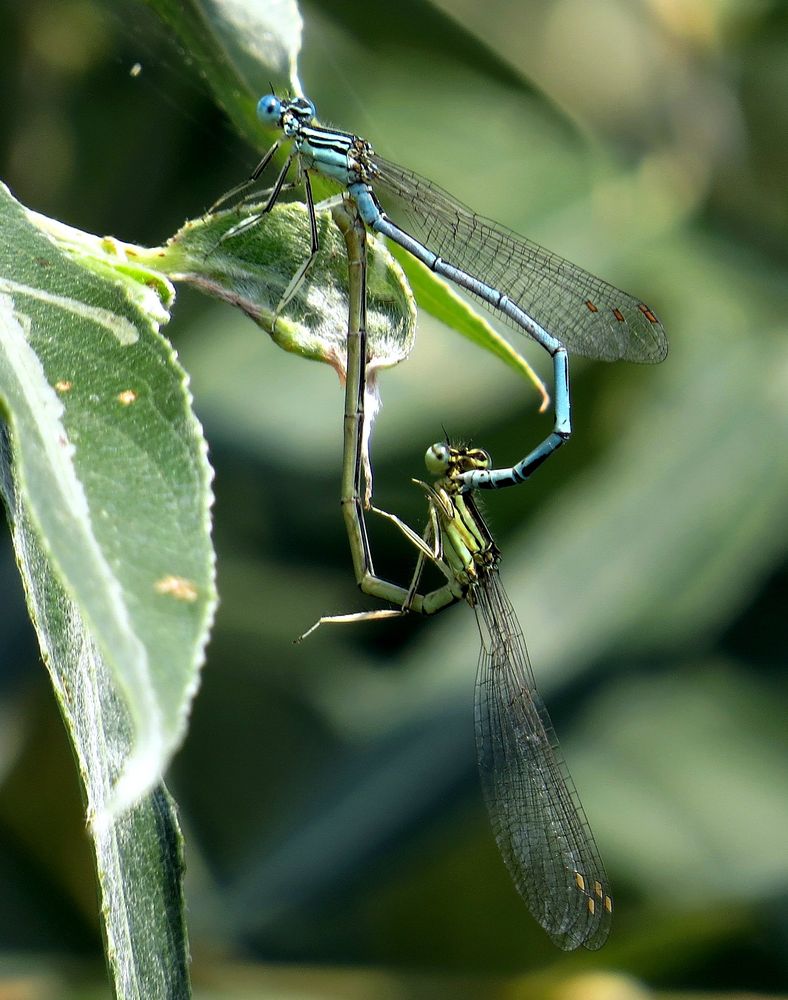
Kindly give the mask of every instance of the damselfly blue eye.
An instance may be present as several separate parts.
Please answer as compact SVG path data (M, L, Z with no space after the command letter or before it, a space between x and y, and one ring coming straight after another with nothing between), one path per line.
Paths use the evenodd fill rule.
M269 94L260 98L256 111L257 115L261 122L268 125L276 125L281 115L281 102L274 94Z

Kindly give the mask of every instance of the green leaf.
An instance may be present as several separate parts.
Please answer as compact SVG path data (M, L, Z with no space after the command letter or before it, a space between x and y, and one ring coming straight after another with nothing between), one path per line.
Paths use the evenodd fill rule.
M78 689L85 651L95 646L107 667L73 717L63 714L85 777L89 819L101 828L155 785L183 736L215 604L213 556L209 537L210 473L201 429L192 412L185 377L168 342L157 333L169 303L158 297L167 284L138 266L120 267L108 281L109 258L89 260L88 248L66 255L37 227L3 187L0 193L0 394L9 420L14 503L16 548L41 646L57 692ZM119 706L117 718L106 723L128 737L109 754L106 736L76 723L108 699ZM35 594L55 581L62 588L67 607L51 601L36 602ZM24 553L38 549L43 557L31 563Z
M274 319L274 311L294 275L310 255L309 222L306 207L298 202L277 206L252 227L230 238L221 239L242 217L230 211L188 222L163 248L126 247L127 255L145 266L159 269L176 281L184 281L213 296L236 305L262 327L282 349L332 365L344 378L348 313L348 270L345 243L328 210L317 213L319 252L302 285L283 313ZM371 368L390 367L407 357L412 347L416 320L415 303L402 271L380 240L368 241L368 297L367 308L368 358Z
M156 996L184 1000L191 996L188 968L189 954L182 886L184 868L183 841L173 800L164 785L160 784L112 826L98 833L95 842L97 866L107 947L107 960L117 995L125 1000L147 1000Z
M255 114L256 103L261 95L262 81L284 84L297 93L302 93L295 65L301 45L303 23L295 0L247 0L243 3L214 0L145 0L176 33L189 57L194 60L218 101L239 130L253 146L258 146L265 134Z
M164 786L160 784L113 821L91 823L91 832L95 856L108 965L117 996L126 1000L145 1000L150 997L189 997L188 948L182 897L182 840L173 803ZM1 487L11 523L14 544L30 610L60 709L75 751L90 820L113 794L113 787L134 749L135 728L108 662L87 627L76 602L70 598L53 571L45 543L32 520L30 505L16 480L7 436L0 451Z

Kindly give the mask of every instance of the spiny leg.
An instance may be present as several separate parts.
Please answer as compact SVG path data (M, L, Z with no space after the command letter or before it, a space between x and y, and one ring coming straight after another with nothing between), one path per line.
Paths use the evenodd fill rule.
M310 229L310 254L293 276L281 297L274 311L274 323L300 288L319 251L319 243L315 207L311 184L308 173L304 171L303 178ZM264 211L269 210L267 205Z
M281 145L283 140L281 139L276 141L257 165L251 175L246 179L219 197L209 208L207 214L211 214L218 210L218 208L246 190L256 182Z
M437 515L434 506L430 503L430 521L423 537L419 535L397 516L374 507L368 508L395 524L418 550L419 554L412 579L401 607L394 609L381 609L337 615L323 616L294 641L301 642L323 624L352 624L401 617L410 613L417 597L420 602L419 611L423 614L433 614L464 596L459 588L451 586L451 582L422 596L417 593L426 560L433 561L452 582L455 578L447 564L442 559ZM391 601L391 589L397 586L368 573L358 584L365 593ZM427 543L430 537L435 538L432 547Z
M226 231L219 240L217 245L236 237L258 225L264 217L272 210L285 186L286 178L296 154L291 151L272 188L265 204L261 210L249 216Z

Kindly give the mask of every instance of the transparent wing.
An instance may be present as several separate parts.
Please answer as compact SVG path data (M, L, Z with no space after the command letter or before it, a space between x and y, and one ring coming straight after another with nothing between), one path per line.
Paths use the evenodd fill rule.
M653 363L662 361L667 355L667 341L663 327L650 307L555 254L468 209L435 184L375 155L373 159L378 174L372 182L376 194L389 218L434 253L501 292L571 350L590 358L608 361L620 360ZM499 318L522 333L522 329L504 315L492 309Z
M477 753L483 791L497 843L514 883L532 914L559 947L569 951L581 945L593 950L602 946L610 931L612 904L610 886L588 823L562 756L548 713L537 691L522 631L496 570L492 568L475 589L476 610L482 641L476 687L475 710Z

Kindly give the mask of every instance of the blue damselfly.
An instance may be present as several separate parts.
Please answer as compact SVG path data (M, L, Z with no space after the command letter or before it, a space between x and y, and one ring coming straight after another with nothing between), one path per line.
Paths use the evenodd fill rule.
M527 479L571 434L568 349L590 358L654 363L664 360L668 350L663 327L650 307L568 261L467 208L434 183L377 155L370 143L356 135L316 124L314 104L304 97L281 99L270 93L259 100L256 111L261 122L283 133L257 166L249 179L222 198L217 206L255 183L284 141L290 143L289 152L263 207L226 232L225 240L257 224L276 203L284 188L302 181L311 222L311 253L287 287L277 308L280 312L298 289L319 249L310 171L335 181L346 196L353 200L365 225L392 240L436 273L479 300L504 322L541 344L553 360L555 421L552 432L517 464L509 468L468 470L459 477L464 489L487 489L513 485ZM296 181L288 183L288 175L294 163L297 169Z

